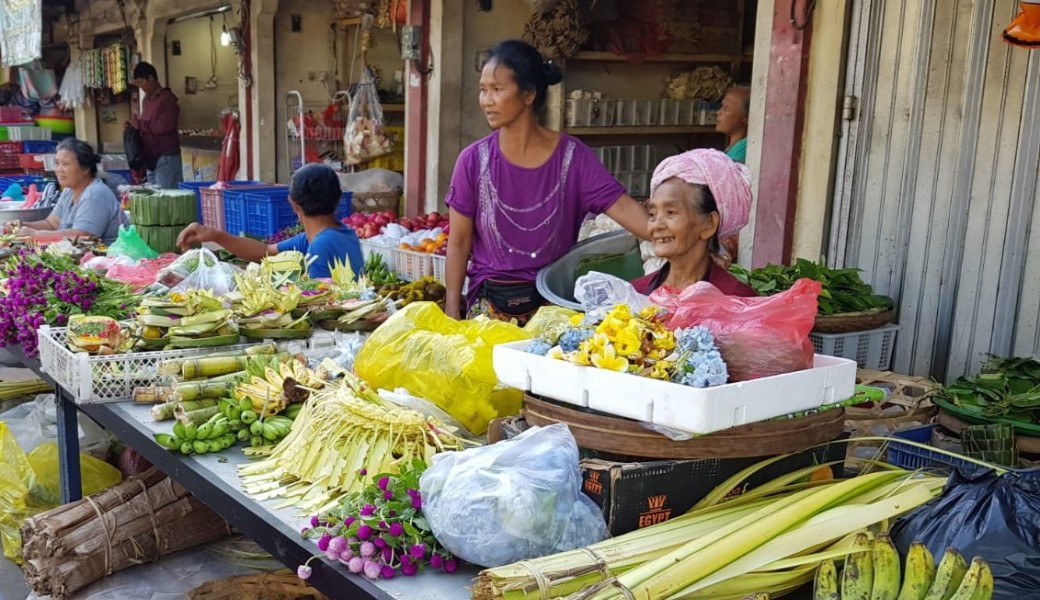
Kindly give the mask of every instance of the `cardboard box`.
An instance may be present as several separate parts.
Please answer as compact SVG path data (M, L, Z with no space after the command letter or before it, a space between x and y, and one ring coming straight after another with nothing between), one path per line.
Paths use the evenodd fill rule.
M624 463L597 459L582 459L583 491L602 508L610 533L617 535L666 521L687 511L719 484L741 470L766 458L686 460L668 460ZM827 446L794 454L759 471L740 488L732 490L731 495L738 495L748 489L767 482L781 475L813 465L844 460L845 444L832 444ZM833 467L835 477L843 472L842 464Z

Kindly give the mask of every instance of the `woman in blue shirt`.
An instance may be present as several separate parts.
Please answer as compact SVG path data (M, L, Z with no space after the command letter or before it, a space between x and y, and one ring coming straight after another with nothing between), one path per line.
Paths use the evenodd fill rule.
M179 234L177 244L184 251L194 245L209 242L216 243L238 257L250 261L260 261L266 256L294 250L315 257L309 268L311 278L328 278L336 260L349 264L356 276L361 274L364 262L359 240L354 231L337 220L335 214L342 195L338 176L332 169L324 165L310 164L297 171L293 177L289 192L289 201L304 230L296 236L276 244L269 245L257 240L236 236L226 232L197 224L190 225Z

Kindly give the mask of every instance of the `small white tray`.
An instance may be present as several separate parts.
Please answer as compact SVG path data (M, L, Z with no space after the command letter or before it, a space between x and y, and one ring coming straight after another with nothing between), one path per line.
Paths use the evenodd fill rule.
M761 421L846 400L854 395L857 366L854 360L816 354L813 368L786 374L708 388L695 388L625 373L584 366L529 353L524 350L530 342L523 341L494 346L493 365L499 379L503 384L549 398L613 415L698 434L706 434L749 423Z

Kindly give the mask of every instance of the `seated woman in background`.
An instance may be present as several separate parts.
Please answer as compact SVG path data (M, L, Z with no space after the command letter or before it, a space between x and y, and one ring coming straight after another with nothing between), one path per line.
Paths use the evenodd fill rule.
M362 273L364 261L358 237L353 230L342 223L335 216L342 194L338 176L334 170L325 165L309 164L298 170L293 177L289 192L289 201L304 230L293 238L269 245L257 240L237 236L224 231L192 223L179 234L177 244L183 251L198 243L213 242L242 259L257 262L265 257L288 251L298 251L317 258L310 264L309 275L313 278L329 278L335 262L349 263L356 277Z
M55 175L63 190L51 214L44 220L22 223L15 234L25 237L47 237L51 236L78 237L92 236L100 238L105 244L110 244L117 238L119 227L128 221L118 199L109 187L98 178L98 168L101 158L88 143L75 139L66 139L57 146L55 162Z
M666 259L667 263L658 271L632 281L633 286L642 294L649 295L660 287L677 294L696 282L707 281L728 295L741 296L757 296L754 290L740 282L723 268L715 264L712 256L720 251L719 238L737 234L747 223L752 199L748 170L743 165L733 161L723 153L712 149L697 149L664 159L656 168L651 181L651 196L647 203L649 214L648 229L656 256Z

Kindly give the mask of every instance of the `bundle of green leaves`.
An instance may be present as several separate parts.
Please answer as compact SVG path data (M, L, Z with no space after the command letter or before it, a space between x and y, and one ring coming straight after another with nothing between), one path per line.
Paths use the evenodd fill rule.
M797 280L805 277L822 283L822 288L818 301L819 307L818 314L825 316L851 313L870 312L882 312L892 307L892 300L887 297L875 294L871 286L862 280L859 269L831 269L821 262L819 263L799 258L792 266L770 265L752 270L736 265L730 266L730 271L737 279L753 288L761 296L771 295L790 289Z

